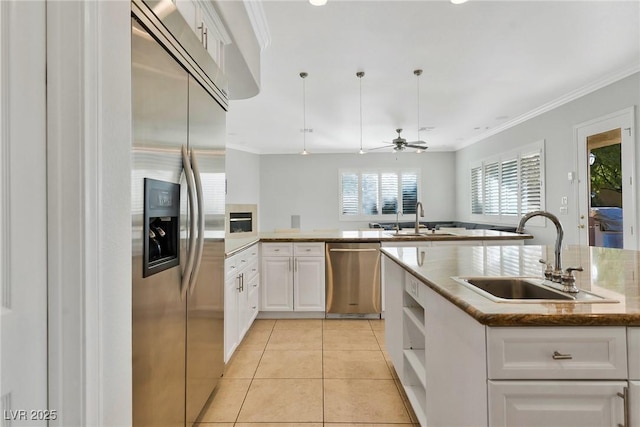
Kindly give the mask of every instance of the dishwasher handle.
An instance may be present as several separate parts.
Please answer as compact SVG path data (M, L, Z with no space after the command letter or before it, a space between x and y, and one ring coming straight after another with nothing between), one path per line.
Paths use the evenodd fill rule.
M328 250L331 252L376 252L379 250L375 248L362 249L358 249L352 248L354 249L347 249L333 248Z

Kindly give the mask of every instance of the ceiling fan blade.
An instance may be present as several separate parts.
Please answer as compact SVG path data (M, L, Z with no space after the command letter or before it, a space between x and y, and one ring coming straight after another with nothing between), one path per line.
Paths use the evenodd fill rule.
M418 141L406 141L407 144L426 144L424 145L428 144L424 141L420 140Z
M375 150L391 148L396 146L393 144L390 145L387 145L370 149L366 150L369 151L371 151Z
M426 146L410 144L409 143L404 145L406 146L406 147L418 149L422 150L426 150L428 147Z

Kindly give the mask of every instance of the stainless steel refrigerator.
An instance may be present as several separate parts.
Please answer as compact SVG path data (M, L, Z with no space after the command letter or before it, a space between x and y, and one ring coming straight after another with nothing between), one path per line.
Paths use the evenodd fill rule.
M198 418L222 374L223 367L224 275L225 151L225 109L194 77L189 67L178 61L158 40L147 19L132 18L132 105L133 109L132 186L132 240L133 262L132 272L133 426L191 426Z

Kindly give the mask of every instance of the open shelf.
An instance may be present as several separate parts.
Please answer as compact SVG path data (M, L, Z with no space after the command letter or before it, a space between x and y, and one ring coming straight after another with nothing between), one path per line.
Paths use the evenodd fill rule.
M422 386L424 388L426 388L426 381L425 358L425 349L404 349L403 352L408 365L413 371L418 381Z
M419 331L420 333L425 334L424 317L424 310L420 307L403 307L403 312L406 318L410 320L415 326Z
M402 382L407 397L416 415L421 426L426 426L426 390L413 369L405 367L404 378Z

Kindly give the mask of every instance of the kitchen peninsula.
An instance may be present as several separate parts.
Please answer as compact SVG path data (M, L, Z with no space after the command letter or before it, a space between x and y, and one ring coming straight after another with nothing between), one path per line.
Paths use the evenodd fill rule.
M443 231L436 231L420 229L422 234L418 236L403 233L407 230L403 230L397 236L394 231L373 228L366 230L332 230L269 232L262 232L257 236L244 238L240 237L227 238L225 242L227 257L258 242L363 242L379 242L385 245L401 242L404 244L408 242L420 246L427 245L432 242L446 242L450 244L463 244L482 245L484 241L488 244L505 245L521 244L527 239L531 239L532 235L484 229L462 229Z
M543 266L538 259L553 259L554 248L544 246L490 246L420 247L382 247L386 312L386 346L393 364L422 425L486 426L521 426L526 425L583 426L640 425L640 252L578 246L563 249L564 266L581 266L585 270L576 274L576 287L604 298L596 303L545 301L495 302L455 279L461 277L543 277Z

